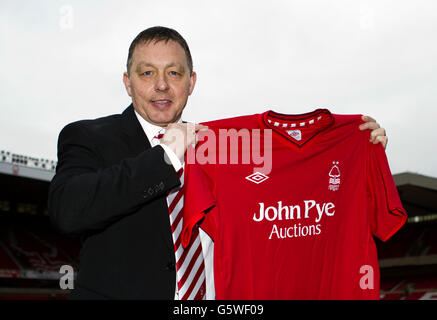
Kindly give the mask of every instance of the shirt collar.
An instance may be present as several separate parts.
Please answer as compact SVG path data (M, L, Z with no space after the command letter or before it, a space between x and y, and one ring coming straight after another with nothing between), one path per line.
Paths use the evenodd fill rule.
M147 121L135 110L134 111L136 116L148 139L151 144L152 140L163 128L159 126L153 124ZM179 119L178 123L182 123L182 119Z

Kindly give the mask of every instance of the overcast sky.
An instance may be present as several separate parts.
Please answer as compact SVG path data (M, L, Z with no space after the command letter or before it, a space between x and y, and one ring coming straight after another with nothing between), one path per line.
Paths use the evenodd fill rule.
M131 103L122 82L129 44L139 32L151 26L160 25L176 28L189 43L198 77L196 87L185 108L184 119L198 122L272 110L288 114L309 112L317 108L327 108L336 114L366 114L375 118L388 131L389 143L386 151L393 174L408 171L437 177L437 41L437 1L429 0L404 1L400 0L354 1L347 0L255 1L221 0L141 1L57 1L53 0L25 1L0 0L0 150L56 160L56 145L59 132L65 125L73 121L121 112Z

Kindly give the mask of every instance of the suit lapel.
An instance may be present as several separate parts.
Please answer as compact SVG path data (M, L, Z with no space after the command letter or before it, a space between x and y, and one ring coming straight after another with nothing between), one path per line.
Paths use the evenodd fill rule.
M129 146L132 151L136 154L138 154L151 147L148 139L135 114L132 104L127 108L126 108L122 114L122 120L121 127L122 125L122 130L126 138L126 142Z
M150 142L149 141L135 114L134 109L132 104L123 111L121 125L123 134L124 134L126 143L129 147L131 153L135 156L148 149L151 148ZM174 248L170 226L170 221L168 218L168 224L160 223L158 227L161 229L161 233L168 247L172 250L174 250ZM155 200L159 201L163 212L168 212L168 207L167 202L165 197Z

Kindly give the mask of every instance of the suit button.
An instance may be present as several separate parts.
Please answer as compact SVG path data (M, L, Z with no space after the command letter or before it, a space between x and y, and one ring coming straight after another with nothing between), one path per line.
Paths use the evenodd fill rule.
M166 270L170 271L174 271L175 269L175 263L171 262L166 265Z

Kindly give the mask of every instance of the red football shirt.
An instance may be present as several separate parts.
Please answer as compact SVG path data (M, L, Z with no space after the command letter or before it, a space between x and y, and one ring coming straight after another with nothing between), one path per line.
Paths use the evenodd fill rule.
M398 195L389 167L383 147L369 142L369 130L361 131L357 128L362 121L360 115L335 115L324 109L301 115L285 115L270 111L264 113L203 123L212 129L196 149L196 164L187 164L183 241L183 245L188 245L192 228L199 222L214 240L214 279L217 299L379 299L379 267L373 235L386 242L405 222L407 217ZM238 140L223 136L225 132L240 135ZM264 165L259 163L264 155Z

